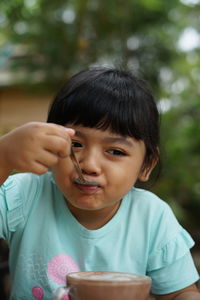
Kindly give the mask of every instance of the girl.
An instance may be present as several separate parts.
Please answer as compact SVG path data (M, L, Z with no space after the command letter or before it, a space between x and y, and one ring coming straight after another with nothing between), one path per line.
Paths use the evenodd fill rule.
M200 299L195 283L199 278L189 250L195 244L190 236L177 221L168 205L151 192L134 187L137 181L147 181L153 169L159 160L159 118L157 108L153 97L145 82L126 71L100 68L83 71L72 77L57 95L49 111L47 123L28 123L12 131L0 139L0 176L2 185L0 191L0 236L8 241L10 248L10 269L12 281L11 300L51 299L53 290L65 284L66 274L73 271L117 271L149 275L152 280L152 292L157 300L171 300ZM77 180L78 176L71 159L71 146L79 162L84 178L91 183L84 184ZM24 172L8 177L14 169Z

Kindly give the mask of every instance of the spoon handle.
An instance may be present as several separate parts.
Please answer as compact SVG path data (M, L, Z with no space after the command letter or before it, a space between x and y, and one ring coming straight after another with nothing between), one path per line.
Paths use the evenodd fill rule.
M79 163L76 157L72 147L71 148L71 152L70 156L76 170L78 174L80 181L84 183L86 182L83 176Z

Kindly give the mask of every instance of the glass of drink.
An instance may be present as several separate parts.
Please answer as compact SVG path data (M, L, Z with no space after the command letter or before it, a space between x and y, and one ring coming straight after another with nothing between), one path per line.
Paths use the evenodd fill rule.
M58 289L54 295L54 300L68 300L66 299L75 300L112 300L110 299L119 300L147 300L149 296L151 284L151 280L148 276L142 275L138 275L129 273L117 272L75 272L67 275L66 282L68 287Z

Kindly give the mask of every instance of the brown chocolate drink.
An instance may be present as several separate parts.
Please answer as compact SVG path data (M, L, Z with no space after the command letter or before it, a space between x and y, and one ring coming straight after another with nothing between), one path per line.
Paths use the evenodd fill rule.
M69 289L69 296L71 300L123 300L144 300L148 299L151 285L151 279L146 276L127 273L117 272L77 272L75 273L71 273L67 275L67 286Z

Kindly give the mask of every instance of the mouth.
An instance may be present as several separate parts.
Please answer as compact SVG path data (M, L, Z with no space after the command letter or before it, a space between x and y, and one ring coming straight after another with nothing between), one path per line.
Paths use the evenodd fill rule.
M84 180L84 181L80 178L76 178L74 181L75 183L86 186L97 186L98 184L96 182Z
M74 183L82 186L89 187L100 187L100 186L97 182L93 181L89 181L87 180L83 181L79 178L75 178L74 181Z

